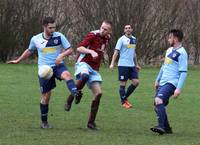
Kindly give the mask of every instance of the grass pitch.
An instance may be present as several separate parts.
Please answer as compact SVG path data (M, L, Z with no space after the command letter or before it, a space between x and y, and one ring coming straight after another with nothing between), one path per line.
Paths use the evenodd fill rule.
M22 64L16 65L12 65L0 64L0 145L200 145L199 135L200 137L200 108L200 88L199 69L190 69L188 75L182 94L177 100L171 99L168 108L169 119L173 128L174 134L160 136L153 133L148 129L156 124L156 118L153 109L153 100L154 92L153 87L154 81L159 69L155 68L143 68L140 73L140 85L132 96L131 94L129 101L133 103L134 107L132 109L126 110L121 107L118 92L119 83L117 79L117 68L112 72L105 67L100 70L104 81L102 85L103 94L96 122L101 129L101 130L97 132L86 129L86 127L92 96L90 91L85 87L84 92L84 96L80 104L73 104L72 108L70 112L65 112L63 107L66 97L69 93L64 82L57 81L57 87L54 89L50 103L49 118L49 122L53 125L53 129L45 130L40 129L40 112L39 108L40 94L37 76L37 65L26 65ZM73 67L70 67L70 72L74 72Z

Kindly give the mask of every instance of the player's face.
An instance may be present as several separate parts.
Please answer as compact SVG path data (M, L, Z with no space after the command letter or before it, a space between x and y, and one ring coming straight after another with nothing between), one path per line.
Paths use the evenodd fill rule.
M53 35L53 32L55 32L56 24L54 23L48 23L48 25L46 26L44 26L44 30L46 34L46 35L51 36Z
M126 25L124 28L124 31L125 35L129 35L127 36L132 35L132 31L133 31L132 27L130 25Z
M100 35L103 36L109 36L111 33L111 25L103 22L100 28Z
M168 39L168 43L169 41L170 46L174 46L175 42L175 36L174 38L173 34L169 34Z

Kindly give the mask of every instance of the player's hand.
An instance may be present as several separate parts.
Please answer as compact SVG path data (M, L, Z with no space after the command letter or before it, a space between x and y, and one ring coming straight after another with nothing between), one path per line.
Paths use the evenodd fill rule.
M114 67L114 65L112 64L110 64L109 68L111 68L109 69L113 71Z
M10 64L18 64L19 62L17 59L15 60L8 61L5 63Z
M107 40L108 39L111 39L111 34L110 33L106 35Z
M91 55L95 60L98 56L98 52L97 54L96 52L92 50L90 54L91 54Z
M56 59L56 65L59 65L62 60L63 60L62 56L58 55L58 57Z
M180 89L176 89L174 92L173 96L172 97L176 99L176 97L177 99L180 94L181 94L181 90Z
M157 90L159 86L159 82L156 81L154 85L154 89Z
M141 69L142 68L138 65L136 65L136 70L139 72Z

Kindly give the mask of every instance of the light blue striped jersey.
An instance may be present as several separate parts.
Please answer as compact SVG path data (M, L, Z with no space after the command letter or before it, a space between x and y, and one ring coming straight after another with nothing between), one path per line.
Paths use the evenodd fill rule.
M172 84L176 87L177 87L180 77L181 72L187 72L188 68L188 57L187 53L183 47L176 48L170 47L167 51L165 56L165 60L163 65L160 71L160 76L157 77L157 81L159 81L161 86L167 83L171 83Z
M134 60L135 54L136 42L137 44L136 38L133 36L132 35L129 39L127 36L124 35L118 39L115 49L118 50L119 50L120 58L119 56L118 66L126 66L131 67L135 66Z
M38 66L42 65L46 65L55 66L55 62L57 57L60 53L61 52L61 48L65 49L65 50L71 47L70 43L69 42L65 36L61 33L57 32L54 32L52 37L49 39L48 40L44 38L43 33L41 33L37 35L33 36L30 42L29 47L28 49L32 52L36 50L37 50L38 54ZM60 62L63 63L63 62L64 61Z

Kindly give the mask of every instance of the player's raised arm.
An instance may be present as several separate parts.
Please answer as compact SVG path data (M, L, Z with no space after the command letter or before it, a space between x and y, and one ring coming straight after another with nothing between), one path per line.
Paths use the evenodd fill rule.
M22 54L21 56L16 59L8 61L6 62L9 64L18 64L20 61L24 60L29 57L32 53L29 49L26 49Z
M77 48L77 51L81 53L88 54L92 54L90 55L94 58L98 57L98 55L94 50L88 49L82 46L81 46Z
M64 58L64 57L68 56L72 54L73 50L71 46L71 45L66 37L61 33L59 33L61 40L62 48L65 50L63 51L57 56L56 61L56 65L59 65L60 63Z
M56 59L56 65L59 65L60 63L64 58L65 57L71 55L73 51L73 49L71 47L67 49L58 55Z

